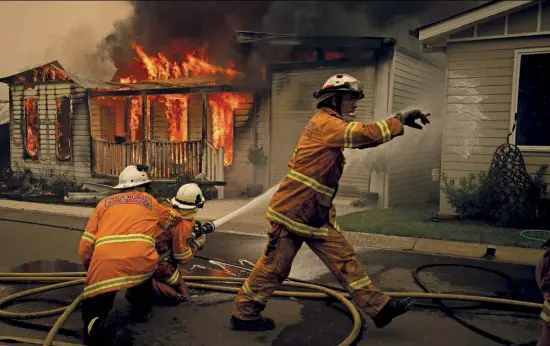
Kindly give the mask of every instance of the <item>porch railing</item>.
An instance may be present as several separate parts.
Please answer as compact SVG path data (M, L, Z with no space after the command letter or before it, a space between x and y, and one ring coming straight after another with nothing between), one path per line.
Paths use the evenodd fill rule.
M194 177L202 173L208 181L224 181L223 148L216 149L207 140L201 161L201 141L173 142L151 141L117 144L108 140L93 138L93 165L92 170L94 174L104 176L118 176L126 166L147 163L150 167L149 176L154 179L174 179L184 174L190 174ZM217 186L219 200L224 198L224 186Z

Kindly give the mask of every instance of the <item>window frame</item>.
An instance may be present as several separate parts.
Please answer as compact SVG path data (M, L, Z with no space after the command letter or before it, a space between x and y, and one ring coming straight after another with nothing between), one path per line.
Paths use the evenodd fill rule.
M73 100L71 95L60 95L55 98L61 98L59 99L67 98L69 105L69 112L68 117L69 121L70 139L69 159L60 159L57 147L58 145L57 131L57 127L58 115L56 110L55 121L56 121L55 126L56 126L55 131L55 145L54 150L57 164L74 164L74 148L75 144L74 139L74 117Z
M41 130L41 123L39 115L40 111L39 102L40 104L40 96L27 96L23 98L22 106L23 110L21 115L23 120L20 123L22 135L23 157L22 157L24 161L35 162L40 161L41 153L41 138L40 134ZM27 122L28 116L27 118L26 104L28 99L32 99L36 100L36 120L38 129L36 143L36 155L32 156L29 154L27 144L28 146Z
M516 143L517 128L514 128L515 117L518 107L519 85L521 62L521 58L526 55L545 54L550 53L550 47L536 47L538 48L518 49L514 50L514 60L512 80L512 95L510 115L510 123L509 130L511 134L510 137L510 143L515 145ZM521 151L530 152L550 152L550 146L540 146L518 145L518 147Z

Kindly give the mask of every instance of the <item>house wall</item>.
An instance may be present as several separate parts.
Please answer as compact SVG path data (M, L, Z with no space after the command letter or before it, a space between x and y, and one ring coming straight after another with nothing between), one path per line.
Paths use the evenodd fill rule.
M431 170L440 166L441 150L444 90L445 71L426 58L399 47L395 51L393 59L390 103L392 116L396 113L415 108L431 113L431 123L420 131L407 127L403 136L395 139L385 145L388 174L388 206L396 206L437 200L439 193L439 186L437 182L432 182Z
M68 174L80 181L86 180L91 177L90 156L90 122L86 90L71 83L41 84L32 89L24 90L24 86L10 86L11 110L11 124L10 128L11 142L11 168L15 170L29 169L35 174L43 174L51 170L56 174ZM72 150L71 161L66 162L58 161L56 155L56 97L70 96L72 113ZM38 98L38 106L39 137L38 148L38 160L33 160L24 159L24 139L22 134L25 112L25 102L26 98Z
M446 122L443 146L442 171L451 179L458 179L474 172L488 171L494 152L499 145L506 143L506 138L510 130L514 53L515 49L546 47L550 46L550 36L540 36L471 42L449 43L447 50L448 57L447 104ZM543 164L550 164L550 153L522 151L527 171L532 174ZM445 196L441 193L440 206L441 212L449 212L453 209L448 203Z
M237 196L244 194L248 184L259 183L264 185L264 191L266 187L266 183L261 175L261 168L255 173L255 166L248 162L248 149L255 144L259 146L265 146L265 141L263 136L267 115L266 113L268 104L265 100L258 99L258 109L254 111L253 106L253 100L250 98L247 103L241 104L235 112L234 145L233 152L233 163L230 167L226 167L224 173L227 184L225 191L226 197Z

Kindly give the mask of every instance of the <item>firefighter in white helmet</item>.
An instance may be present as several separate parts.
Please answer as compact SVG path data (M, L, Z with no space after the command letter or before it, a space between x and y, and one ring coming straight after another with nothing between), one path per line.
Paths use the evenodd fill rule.
M279 287L289 274L293 260L304 242L311 248L350 293L355 303L372 318L377 328L382 328L398 316L406 312L413 303L410 299L398 301L381 292L372 282L359 260L351 243L344 237L335 221L336 214L333 203L344 168L344 148L363 149L377 146L403 134L405 125L416 128L423 128L415 122L419 118L423 124L429 123L427 113L415 110L370 124L355 121L355 112L358 100L364 98L363 87L360 81L350 75L338 74L329 78L314 96L318 101L318 111L305 126L289 164L290 171L273 196L266 215L272 226L267 244L253 270L236 297L231 320L232 328L239 330L269 330L275 328L274 320L260 316L271 294Z
M168 232L164 233L156 239L156 248L160 255L160 261L153 277L153 286L157 299L161 302L170 305L174 305L178 304L189 297L189 292L180 272L178 266L183 265L192 260L194 253L201 249L204 245L206 240L206 235L201 235L197 237L193 236L193 230L197 223L195 217L199 209L203 208L205 201L203 194L198 184L190 183L181 186L178 191L175 197L171 199L159 199L159 202L164 205L175 209L183 221L179 223Z
M105 198L97 204L87 224L79 244L79 256L87 271L82 314L85 330L85 337L87 345L132 345L132 334L125 326L125 320L119 311L111 311L116 294L120 290L127 289L126 297L131 305L131 317L136 322L144 322L150 317L153 295L152 276L157 267L159 256L155 248L155 239L164 232L180 222L181 218L173 209L163 206L151 195L145 191L151 182L146 172L147 166L130 166L124 168L119 177L119 183L114 188L120 191L115 194Z

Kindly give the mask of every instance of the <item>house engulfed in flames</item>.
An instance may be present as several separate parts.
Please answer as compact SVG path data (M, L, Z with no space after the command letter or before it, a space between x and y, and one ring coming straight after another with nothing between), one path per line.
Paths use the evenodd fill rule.
M390 114L417 103L423 98L428 85L443 81L443 71L424 57L398 47L393 39L381 37L314 37L246 32L237 32L236 43L242 54L240 63L247 66L246 72L239 71L239 67L214 65L199 54L187 53L180 59L170 59L163 53L151 54L135 43L136 63L120 66L111 81L96 81L68 71L56 61L1 79L10 86L12 168L40 171L42 165L53 163L58 172L69 172L82 181L103 177L116 177L126 165L144 163L150 166L152 179L174 179L183 174L203 174L208 180L226 182L226 187L219 187L218 198L241 195L252 182L263 185L264 190L280 181L288 171L288 162L303 128L315 110L315 100L311 95L333 74L346 73L356 76L364 82L366 96L356 111L358 120L369 123L388 118ZM405 147L385 162L384 173L372 178L369 169L356 166L345 171L338 193L342 196L362 196L366 193L377 194L380 206L394 205L412 200L421 201L438 194L438 186L431 181L431 169L438 166L440 158L441 135L428 127L422 134L432 144L421 148ZM267 158L267 165L259 167L248 163L249 148L262 146Z

